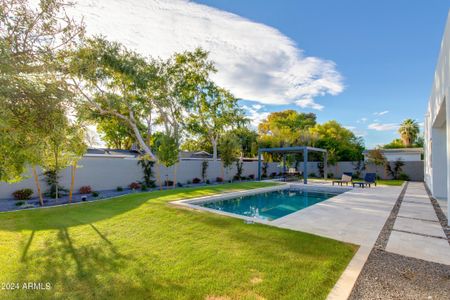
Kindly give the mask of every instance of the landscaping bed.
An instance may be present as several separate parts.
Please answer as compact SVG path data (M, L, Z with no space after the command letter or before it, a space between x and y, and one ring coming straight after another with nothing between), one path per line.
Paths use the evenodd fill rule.
M139 185L138 189L125 188L110 190L94 191L87 193L74 193L71 203L68 195L61 196L57 199L44 196L43 200L44 204L44 207L58 206L72 203L89 202L125 195L129 194L153 192L161 189L158 187L141 189ZM39 198L35 197L28 200L22 200L6 199L0 200L0 212L3 212L19 210L42 207L40 204ZM221 182L207 183L202 182L198 183L191 183L181 186L184 188L190 188L224 184ZM174 186L162 186L161 190L169 190L174 189ZM251 181L242 181L246 183ZM176 189L180 188L178 185Z

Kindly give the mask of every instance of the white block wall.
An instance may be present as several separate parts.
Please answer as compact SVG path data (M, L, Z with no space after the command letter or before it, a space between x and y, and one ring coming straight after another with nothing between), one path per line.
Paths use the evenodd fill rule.
M434 76L434 80L425 119L425 155L424 153L425 164L424 169L425 181L434 196L439 199L448 199L450 188L450 91L450 14L449 14L442 42L439 56ZM447 205L449 215L450 213L450 205Z

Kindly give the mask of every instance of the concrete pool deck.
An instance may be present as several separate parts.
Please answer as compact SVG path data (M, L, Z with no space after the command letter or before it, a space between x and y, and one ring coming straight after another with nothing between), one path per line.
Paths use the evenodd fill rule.
M401 187L377 187L373 188L354 188L344 193L286 216L270 222L271 225L294 230L306 232L342 241L372 248L402 189ZM292 184L296 187L302 184Z

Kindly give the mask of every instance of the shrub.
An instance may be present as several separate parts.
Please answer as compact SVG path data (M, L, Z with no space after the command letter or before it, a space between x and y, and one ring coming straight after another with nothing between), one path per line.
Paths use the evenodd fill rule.
M92 193L92 189L91 186L82 186L81 188L80 186L79 193L82 194L88 194Z
M409 181L410 179L408 175L404 173L400 173L398 176L398 179L402 180Z
M173 186L174 182L171 180L166 180L164 183L165 186L170 187L168 186Z
M148 189L148 187L144 184L142 184L141 187L141 191L147 191Z
M188 185L192 183L189 179L187 182Z
M204 182L206 177L208 165L208 160L207 162L206 160L202 162L202 169L201 173L202 179Z
M201 179L197 178L194 178L192 181L192 183L197 184L201 182Z
M93 191L92 194L93 197L97 197L101 194L97 191Z
M12 193L12 194L16 201L17 200L28 200L30 199L32 194L33 194L33 190L29 189L30 188L26 188L24 189L18 190Z
M135 190L140 188L142 186L137 182L132 182L129 186L130 189Z
M330 172L331 173L327 173L327 178L334 178L334 174Z
M115 189L119 192L123 191L123 187L119 186Z
M49 188L45 193L46 196L53 198L59 198L68 194L68 190L59 184L60 176L58 171L54 170L49 170L44 172L44 174L45 180Z
M237 171L235 176L233 177L236 178L236 180L242 179L243 167L243 161L237 160L236 163L236 169Z
M26 202L22 201L17 201L16 203L15 201L15 206L21 206Z
M223 182L224 181L222 177L217 177L216 180L216 182Z
M270 178L274 178L277 174L276 172L272 172L270 175Z
M309 174L308 177L315 178L317 177L315 173L313 172Z
M240 180L240 177L238 175L234 175L233 178L233 180Z
M183 187L183 184L179 182L177 183L177 187Z
M206 181L206 184L210 184L210 180L208 178Z
M255 179L255 175L253 174L251 174L247 177L251 180L254 180Z

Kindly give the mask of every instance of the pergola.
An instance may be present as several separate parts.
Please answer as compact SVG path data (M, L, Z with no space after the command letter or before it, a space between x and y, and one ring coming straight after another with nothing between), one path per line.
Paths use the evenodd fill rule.
M308 152L311 151L321 152L324 153L324 178L327 179L327 150L320 148L311 147L305 146L298 146L294 147L290 147L270 148L262 148L258 150L258 180L261 180L261 161L262 153L279 153L283 154L283 165L284 173L286 173L286 154L299 153L303 153L304 166L303 171L304 184L307 184L307 174Z

